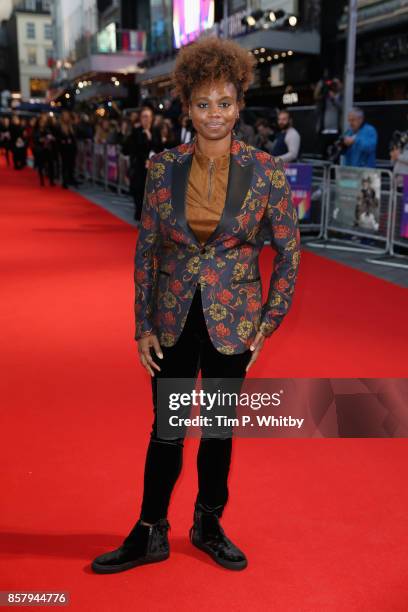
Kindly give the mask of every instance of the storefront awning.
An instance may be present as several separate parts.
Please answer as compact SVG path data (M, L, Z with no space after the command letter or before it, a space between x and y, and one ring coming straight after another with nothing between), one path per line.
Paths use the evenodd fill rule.
M320 34L316 31L281 31L271 29L267 30L258 30L232 39L246 49L251 50L264 47L272 49L277 52L290 50L297 53L316 55L320 54ZM156 80L170 74L174 70L175 59L171 59L157 64L136 75L136 82L140 84L150 80Z

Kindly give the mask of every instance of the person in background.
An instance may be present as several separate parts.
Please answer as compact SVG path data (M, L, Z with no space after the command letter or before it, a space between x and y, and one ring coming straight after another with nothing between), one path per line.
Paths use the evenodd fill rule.
M255 146L256 137L254 128L250 125L245 122L241 114L235 125L234 131L237 138L241 140L250 145Z
M109 126L109 130L106 141L106 144L112 145L116 145L118 141L119 127L117 120L114 119L110 121Z
M89 115L83 112L78 118L78 119L75 123L75 132L77 140L81 141L88 140L93 140L93 127L90 121Z
M132 111L129 115L129 122L131 127L138 127L140 124L139 112L137 111Z
M60 124L58 135L58 145L61 161L62 183L63 188L67 189L69 185L77 186L78 184L74 176L75 162L77 150L77 143L71 117L69 111L63 111L61 115Z
M299 132L293 127L293 122L289 111L285 110L281 110L278 114L278 131L269 151L274 157L280 159L285 163L295 162L298 158L300 149L301 139Z
M34 154L34 131L37 124L37 117L30 117L30 118L27 122L25 129L26 140L27 144L27 149L31 150L33 154L34 162L34 167L36 167L36 162Z
M27 145L23 121L17 115L13 115L12 118L10 127L11 141L11 145L14 169L19 170L25 167L27 155Z
M179 118L175 129L177 144L182 144L189 143L192 138L193 129L192 124L187 113L183 113Z
M159 129L157 130L161 130L162 127L164 122L164 118L163 114L155 114L153 121L153 127Z
M261 118L256 121L255 126L256 133L254 146L264 151L269 153L272 146L273 136L273 131L268 120Z
M181 101L175 90L171 88L170 93L170 97L163 102L165 102L164 117L170 119L172 123L175 127L180 116L183 112Z
M370 167L374 168L376 165L376 152L378 137L375 127L365 121L364 111L356 106L349 112L348 119L350 128L345 132L343 139L343 157L345 166L360 167Z
M59 118L54 113L49 115L48 120L48 127L54 138L51 142L51 155L52 159L53 167L54 180L59 180L61 176L61 168L59 152L59 145L58 141L59 131Z
M122 148L123 144L128 137L130 133L131 125L129 121L125 118L123 118L120 122L118 131L117 136L117 144Z
M169 149L175 147L177 144L176 137L173 128L172 123L170 119L164 119L160 130L161 140L162 145L163 149Z
M10 166L10 153L12 146L11 140L10 123L10 117L5 117L1 119L0 128L0 147L4 149L6 160L7 166Z
M97 125L95 130L94 139L95 144L103 144L107 142L111 129L110 122L108 118L103 118Z
M157 127L154 127L154 113L151 107L146 106L141 109L140 116L140 127L133 127L129 136L123 145L123 154L129 156L130 160L129 174L130 182L130 190L134 199L135 207L135 220L140 221L142 212L143 200L148 161L151 154L161 152L163 148L160 131Z
M33 132L33 152L36 162L36 166L39 176L41 186L44 186L44 170L46 173L49 180L50 186L54 186L54 173L53 150L55 138L46 115L41 115L38 119Z
M342 85L339 79L336 78L332 80L327 80L323 79L318 82L314 91L314 98L316 102L316 109L317 117L316 128L319 138L319 146L321 155L323 159L328 159L330 147L338 140L341 129L342 93Z

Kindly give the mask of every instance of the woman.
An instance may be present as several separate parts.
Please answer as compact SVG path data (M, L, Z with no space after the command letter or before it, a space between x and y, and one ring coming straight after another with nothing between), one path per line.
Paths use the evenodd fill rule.
M192 138L192 130L191 121L188 114L182 114L178 120L177 129L177 134L178 144L186 144L190 142Z
M76 137L71 117L69 111L63 111L61 115L60 124L58 135L58 147L60 155L61 163L62 185L66 190L70 184L76 186L79 185L74 176L76 155L77 153L77 144Z
M0 128L0 147L4 149L6 160L7 166L10 166L10 159L11 141L10 122L10 118L6 116L1 119Z
M296 210L292 207L289 187L281 162L276 163L270 155L236 139L232 130L244 102L244 93L252 77L254 59L235 42L208 38L182 49L177 56L175 75L177 89L194 125L196 136L191 142L160 153L150 158L140 232L135 256L136 318L136 337L141 362L151 376L154 418L145 464L144 489L140 517L120 548L95 558L91 568L97 573L113 573L143 564L163 560L169 556L167 511L172 491L181 469L184 437L161 436L158 418L158 379L175 378L195 382L200 368L203 380L231 379L241 381L257 358L265 341L278 327L289 309L296 280L300 254L300 238ZM246 556L225 534L219 522L229 495L227 483L231 456L232 436L201 437L197 459L199 485L190 537L192 543L225 568L239 571L247 566ZM264 241L264 229L268 231L277 251L267 299L263 307L258 257Z
M160 129L161 140L162 144L163 150L168 149L175 147L177 143L174 131L170 119L164 119L164 120Z
M13 161L14 169L18 170L22 169L26 166L27 152L27 143L24 120L23 122L18 115L13 115L12 117L10 129L12 148Z
M44 171L49 179L50 186L54 186L54 148L55 138L50 124L46 115L41 115L38 119L33 134L33 152L36 162L36 166L39 176L41 186L45 185L44 176Z
M135 220L140 221L142 209L145 184L147 172L147 164L149 157L152 153L157 153L163 150L159 128L154 127L154 115L153 110L149 107L143 107L140 112L140 126L133 127L130 135L123 147L123 154L130 156L130 191L133 196L135 205Z

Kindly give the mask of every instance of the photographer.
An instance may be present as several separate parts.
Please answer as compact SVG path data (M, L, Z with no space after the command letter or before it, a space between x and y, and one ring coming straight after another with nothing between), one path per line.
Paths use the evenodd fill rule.
M376 150L378 137L376 128L365 121L364 111L356 107L349 112L348 119L350 127L343 136L342 142L344 154L344 165L355 167L376 167Z
M314 98L316 102L316 112L317 116L316 125L316 129L319 139L319 147L322 158L327 160L330 156L330 149L334 143L338 140L340 132L342 103L342 85L339 79L336 78L332 80L319 80L314 91Z

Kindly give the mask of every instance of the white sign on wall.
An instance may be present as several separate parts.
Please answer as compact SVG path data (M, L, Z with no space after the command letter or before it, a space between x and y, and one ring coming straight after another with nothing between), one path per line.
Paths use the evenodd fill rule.
M284 85L284 66L283 62L278 64L272 65L270 71L270 83L271 87L275 87Z
M299 4L298 0L261 0L260 7L263 10L277 10L281 9L289 14L293 14L298 15L298 4Z

